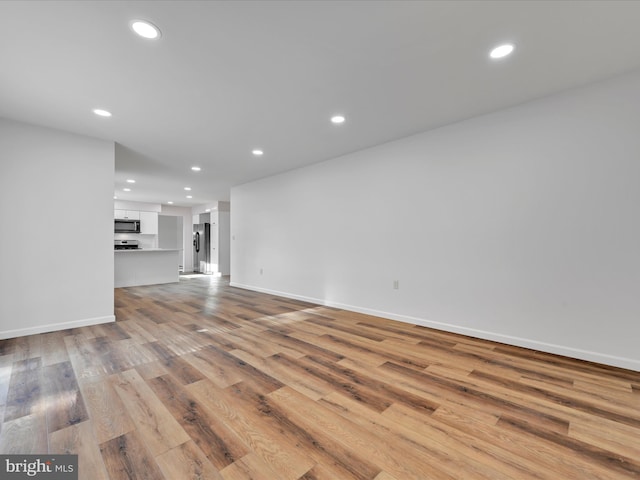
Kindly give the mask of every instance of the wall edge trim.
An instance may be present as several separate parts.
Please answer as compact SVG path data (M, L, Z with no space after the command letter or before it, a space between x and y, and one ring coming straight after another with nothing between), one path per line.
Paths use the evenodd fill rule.
M640 361L630 358L614 356L603 353L579 349L567 346L548 343L535 340L465 327L404 315L320 299L248 285L230 282L230 286L284 297L337 308L345 310L384 318L463 335L510 345L568 357L572 358L640 372Z
M0 331L0 340L43 333L47 333L74 328L82 327L101 324L115 322L115 314L106 316L83 319L73 321L57 323L24 328L4 331Z

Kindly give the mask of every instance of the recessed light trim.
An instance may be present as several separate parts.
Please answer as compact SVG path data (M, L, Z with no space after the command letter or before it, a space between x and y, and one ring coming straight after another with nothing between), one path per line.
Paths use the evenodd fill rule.
M145 20L135 20L131 22L131 27L134 32L141 37L148 39L157 39L161 37L161 32L159 28L150 22Z
M340 124L344 123L346 119L345 116L341 115L335 115L331 117L331 122L334 124Z
M253 149L252 152L253 155L256 156L262 156L264 154L263 150L259 149Z
M112 113L108 111L103 109L96 108L92 110L94 114L103 117L111 117L112 115Z
M192 165L191 170L197 172L201 171L201 167L197 166L193 166Z
M515 47L513 44L502 44L492 49L489 55L492 59L498 59L503 58L509 55L514 51Z

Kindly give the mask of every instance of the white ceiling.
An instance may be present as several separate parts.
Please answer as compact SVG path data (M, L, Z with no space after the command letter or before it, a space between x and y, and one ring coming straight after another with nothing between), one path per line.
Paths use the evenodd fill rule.
M0 1L0 116L117 142L115 191L120 199L166 203L188 206L228 199L231 186L330 158L635 69L640 67L640 2L636 1L318 1L4 1ZM161 28L162 38L154 42L133 35L128 22L138 18L149 20ZM510 58L495 62L488 58L489 48L506 41L513 42L517 49ZM340 127L331 124L328 117L337 112L344 113L348 121ZM90 111L98 106L114 113L110 119L98 118ZM121 192L127 178L138 180L130 193ZM250 151L259 146L266 154L255 159ZM187 185L192 187L193 200L185 199ZM191 172L191 165L202 166L202 173Z

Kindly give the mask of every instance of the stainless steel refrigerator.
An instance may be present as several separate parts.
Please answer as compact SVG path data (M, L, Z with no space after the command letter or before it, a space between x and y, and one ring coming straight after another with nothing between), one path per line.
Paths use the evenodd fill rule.
M210 223L193 224L193 268L194 272L209 274L211 274L210 251Z

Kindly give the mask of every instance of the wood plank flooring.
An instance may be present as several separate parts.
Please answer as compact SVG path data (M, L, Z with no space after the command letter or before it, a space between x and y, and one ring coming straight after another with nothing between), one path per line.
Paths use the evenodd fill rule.
M0 453L77 453L82 480L166 479L263 480L374 480L640 479L640 373L580 361L230 287L226 280L207 277L182 278L178 284L116 289L116 323L0 341Z

